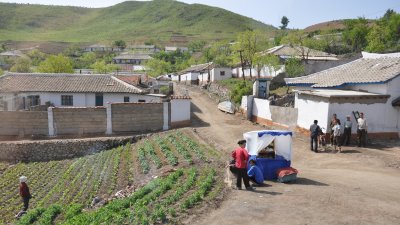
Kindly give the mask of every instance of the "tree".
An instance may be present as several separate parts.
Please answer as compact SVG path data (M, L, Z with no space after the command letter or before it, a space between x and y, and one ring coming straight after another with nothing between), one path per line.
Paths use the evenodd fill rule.
M281 22L282 26L281 24L280 29L285 30L287 27L289 22L290 22L288 18L285 16L284 15L281 19Z
M172 67L171 63L163 60L157 59L150 59L152 60L148 60L145 65L148 70L148 74L153 77L156 77L160 75L167 74L172 72Z
M299 76L304 74L305 70L305 68L300 59L298 59L293 57L288 59L287 59L285 63L285 69L288 76L289 77L291 78Z
M206 42L204 41L199 40L197 41L191 41L188 45L188 47L189 51L194 52L201 52L206 44Z
M387 39L388 39L387 35L385 33L385 29L378 25L374 25L370 32L368 33L367 38L368 46L367 44L366 50L369 52L384 52L384 51L386 48Z
M126 48L126 42L122 40L118 40L114 41L113 45L121 49L122 50Z
M38 69L37 67L38 72L47 73L74 73L73 68L71 60L67 57L60 54L58 55L53 55L49 57L44 61L39 64Z
M256 53L262 50L263 48L269 44L266 42L266 38L262 35L260 31L246 31L239 34L237 40L237 44L233 47L237 50L235 51L240 51L242 52L243 62L244 60L246 67L247 65L250 69L250 78L252 78L251 67L252 69L255 62L256 57Z
M264 66L268 68L270 73L274 72L280 69L280 62L278 57L274 55L269 54L267 55L257 54L256 58L255 59L255 63L257 71L257 76L260 77L261 70Z
M29 58L25 57L21 57L17 59L15 63L10 69L11 72L27 73L31 72L31 60Z
M345 22L346 28L344 32L343 33L343 40L350 46L351 46L353 52L359 52L367 46L367 40L366 38L370 30L369 26L368 25L368 21L364 18L359 17L361 18L359 18L355 20L346 20Z
M77 68L82 68L80 69L86 68L90 68L90 66L94 64L96 61L97 57L95 53L93 52L88 52L86 53L85 53L78 59L76 64L78 64L74 66Z
M80 46L76 44L74 44L69 46L65 49L64 49L63 53L65 56L72 57L78 57L82 55L82 50Z
M103 60L99 60L101 61L96 61L91 67L94 69L95 73L104 74L106 74L117 70L120 68L116 65L114 64L105 64L107 63Z
M40 63L46 59L46 54L42 52L37 49L35 49L31 51L26 54L30 57L32 65L34 66L38 66Z
M0 76L4 75L4 71L0 68Z

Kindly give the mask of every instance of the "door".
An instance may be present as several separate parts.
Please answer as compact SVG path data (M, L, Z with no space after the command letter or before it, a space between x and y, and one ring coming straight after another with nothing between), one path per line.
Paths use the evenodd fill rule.
M101 106L105 105L103 103L103 94L101 93L97 93L95 97L95 106Z

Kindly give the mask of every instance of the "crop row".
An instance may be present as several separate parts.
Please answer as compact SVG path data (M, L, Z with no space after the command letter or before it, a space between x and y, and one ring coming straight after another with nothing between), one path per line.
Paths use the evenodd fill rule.
M20 220L18 224L30 224L34 223L41 224L48 224L55 223L54 219L58 214L62 214L59 218L63 218L63 220L58 220L56 224L62 224L66 225L75 224L145 224L164 223L174 217L179 213L185 213L185 210L199 203L208 194L212 187L215 177L215 171L207 169L203 175L197 180L199 173L198 169L194 168L184 170L180 169L163 178L159 178L152 181L126 198L114 200L105 206L94 211L83 211L82 205L73 204L65 207L61 210L58 205L53 205L46 209L40 208L31 211ZM42 223L39 221L47 221ZM180 205L182 207L175 207Z
M185 146L177 140L177 138L173 135L168 135L167 137L169 141L173 144L176 149L184 158L189 164L193 164L193 160L191 155Z
M174 166L178 164L178 159L173 153L169 146L168 146L159 136L155 138L155 139L160 148L162 153L166 156L167 160L169 163L169 164Z
M202 160L203 161L207 161L207 157L206 157L204 152L200 146L193 140L180 132L176 132L176 134L189 148L190 149L195 152L196 156Z

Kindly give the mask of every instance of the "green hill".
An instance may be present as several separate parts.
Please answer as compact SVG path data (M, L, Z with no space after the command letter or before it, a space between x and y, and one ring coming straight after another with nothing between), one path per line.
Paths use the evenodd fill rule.
M156 1L143 2L129 1L105 8L87 8L77 7L0 3L0 40L27 41L54 41L77 42L96 42L120 39L140 41L151 40L164 42L176 38L184 41L197 40L233 39L237 33L249 29L260 29L266 32L276 30L273 26L264 24L247 17L242 16L223 9L199 4L189 4L168 0L154 0Z

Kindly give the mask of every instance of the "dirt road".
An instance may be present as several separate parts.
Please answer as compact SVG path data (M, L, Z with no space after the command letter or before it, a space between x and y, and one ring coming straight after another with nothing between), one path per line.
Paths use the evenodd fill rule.
M314 153L309 150L309 139L297 134L294 139L293 146L294 153L292 162L292 166L299 170L298 181L293 184L284 184L267 181L268 186L257 188L255 192L232 190L219 208L190 223L198 224L308 224L380 224L384 225L393 224L400 224L400 151L399 142L385 142L383 146L376 143L369 148L344 147L344 153ZM265 129L259 125L254 125L238 116L223 113L216 108L217 103L210 99L208 95L195 88L189 88L194 113L193 118L193 126L202 139L221 150L226 152L228 161L229 154L236 146L237 140L242 139L242 133L247 131Z

